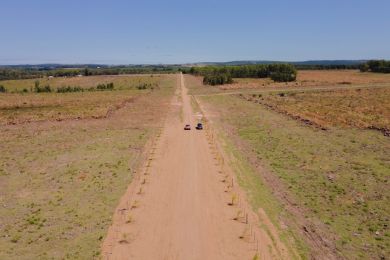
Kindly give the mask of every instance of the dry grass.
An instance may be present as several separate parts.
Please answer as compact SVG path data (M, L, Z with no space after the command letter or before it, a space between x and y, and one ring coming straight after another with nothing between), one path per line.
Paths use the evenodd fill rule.
M363 88L344 90L322 91L290 92L284 92L275 94L251 95L247 96L248 100L261 103L271 107L277 111L308 120L316 125L327 127L335 126L340 127L374 128L379 129L390 129L390 88L385 87L383 88Z
M390 75L349 71L299 71L297 83L273 83L266 79L237 79L235 84L217 87L203 86L199 78L186 76L190 91L200 99L214 122L225 135L228 149L236 152L235 156L240 159L243 165L252 165L238 172L238 182L249 192L252 205L256 208L263 208L274 221L282 221L287 225L286 229L297 239L305 238L306 244L298 243L303 256L310 257L310 252L306 246L311 247L311 256L318 256L318 244L321 244L320 237L326 240L331 249L334 245L340 257L348 259L382 259L389 255L389 195L388 183L390 175L390 146L388 137L377 131L366 131L368 127L390 129ZM327 132L314 127L306 127L301 121L318 126L328 128ZM307 231L302 231L302 226L313 226L314 233L307 235Z
M26 94L6 94L0 95L0 124L18 124L28 122L50 120L55 120L59 121L69 119L101 118L106 116L109 110L114 110L122 106L126 102L131 103L140 93L140 91L107 91L103 92L90 92L70 93L56 94L58 93Z
M235 145L235 149L239 149L243 160L250 163L255 167L261 164L264 168L252 174L250 170L241 171L239 176L248 176L242 179L240 184L247 189L255 208L264 208L270 216L283 221L291 230L296 225L296 234L302 234L302 226L314 222L313 230L335 245L340 255L348 259L365 259L380 258L389 255L389 232L388 228L389 208L389 195L388 182L390 174L390 146L388 138L375 131L369 131L353 128L333 128L329 131L322 131L312 127L305 127L302 123L268 109L263 105L253 102L249 102L237 95L212 95L199 97L211 112L212 110L213 120ZM327 112L333 115L330 122L338 124L346 117L341 113L340 120L330 106L320 106L335 99L335 104L347 104L351 101L348 96L360 96L352 91L345 92L303 93L291 98L294 102L302 96L303 101L295 103L285 102L293 110L299 112L301 108L294 107L303 104L314 111L318 110L320 114ZM362 97L372 116L385 118L369 106L382 108L373 101L383 99L382 106L389 99L382 96L387 90L380 89L375 94L374 90L365 90L368 97ZM290 205L290 198L296 210L286 214L276 214L277 205L267 205L275 198L263 193L270 189L278 192L274 194L283 205ZM343 114L360 114L346 106ZM310 245L316 244L310 236L306 241ZM279 196L275 194L287 194L289 199ZM315 245L311 254L317 254ZM279 102L282 97L272 96ZM345 105L338 105L340 109Z
M132 102L140 95L151 92L151 89L142 90L138 90L136 86L140 84L152 84L155 86L152 91L156 91L166 78L162 76L146 76L102 76L66 78L42 79L40 81L50 81L51 85L57 87L78 84L82 87L87 88L103 83L114 82L116 90L112 91L83 92L65 93L6 93L0 95L0 125L9 124L16 124L35 121L54 120L59 121L69 119L100 118L107 116L110 112L114 111ZM34 80L14 80L12 81L3 81L4 85L9 89L21 89L25 84L30 85L34 85Z
M26 89L31 92L34 87L35 81L39 80L41 86L49 85L55 89L59 87L73 86L78 86L82 88L86 88L95 87L100 84L114 83L116 89L131 89L137 86L142 83L158 83L164 75L111 75L105 75L101 76L75 77L66 77L46 78L36 79L18 80L14 80L0 81L0 85L3 85L9 91L7 92L20 91Z
M269 79L234 79L235 83L233 84L220 86L220 88L225 90L234 89L240 89L249 88L253 89L275 87L309 87L322 86L345 85L360 85L381 84L390 83L390 74L374 73L361 73L360 71L352 70L300 70L298 72L297 81L288 83L276 83Z
M323 85L346 84L360 84L383 83L390 83L390 75L381 73L362 73L357 70L302 70L298 72L297 81L302 84L310 86L315 85Z
M113 107L123 97L136 96L133 102L114 112L110 117L98 119L82 118L78 120L32 122L23 124L1 125L0 148L1 152L0 163L0 259L93 259L99 257L101 243L111 222L111 218L117 204L132 179L132 173L144 159L142 155L146 142L157 133L162 124L176 81L176 76L167 75L159 80L160 88L153 91L141 91L137 94L132 90L127 90L99 93L69 93L59 97L55 94L45 94L41 97L37 94L20 95L29 102L49 103L58 98L66 104L54 109L69 116L68 101L74 109L83 110L93 109L90 115L97 116L100 112L94 108L101 102ZM38 113L43 113L43 118L48 120L51 109L41 110L37 108ZM20 111L18 117L24 118L31 116ZM9 96L1 96L3 102L10 102L4 98Z

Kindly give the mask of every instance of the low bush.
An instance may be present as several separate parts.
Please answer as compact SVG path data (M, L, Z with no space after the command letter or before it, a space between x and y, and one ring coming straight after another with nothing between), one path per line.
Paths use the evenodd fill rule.
M297 70L291 65L276 64L274 65L270 65L272 69L271 70L270 74L270 78L276 82L288 82L295 81L297 76Z
M42 87L38 86L35 86L34 91L37 93L48 93L52 92L52 90L50 86L48 85Z
M0 85L0 93L4 93L7 92L6 88L2 85Z
M214 74L206 75L203 80L203 84L208 85L212 85L212 86L216 85L220 85L233 83L233 81L232 77L228 74L224 73L225 74Z
M146 89L151 88L149 89L154 89L154 88L151 83L140 83L136 88L140 90Z
M114 89L114 85L111 81L111 83L104 84L100 84L97 86L97 90L112 90Z
M57 93L61 93L74 92L82 92L85 90L82 88L77 86L75 87L66 86L68 87L61 87L57 88Z

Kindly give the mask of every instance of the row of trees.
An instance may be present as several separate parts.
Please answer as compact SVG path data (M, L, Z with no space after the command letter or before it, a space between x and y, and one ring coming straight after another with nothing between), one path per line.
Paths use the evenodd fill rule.
M41 78L50 76L57 77L72 77L80 75L84 76L105 75L135 74L142 74L165 73L175 73L178 71L178 67L172 66L124 66L120 67L94 68L61 68L46 70L35 69L29 68L0 68L0 80L9 80L26 79Z
M382 60L372 60L365 63L360 66L360 71L365 72L371 72L386 73L390 73L390 61Z
M230 83L232 82L232 78L265 78L269 77L275 81L280 82L287 82L296 80L297 72L296 68L290 64L262 64L260 65L253 65L231 66L213 66L197 67L193 67L188 71L190 74L204 76L204 83L212 85Z
M357 64L345 65L342 64L338 65L308 65L294 64L295 68L298 70L356 70L360 68L361 64Z
M21 79L29 79L42 77L42 75L43 73L37 70L23 69L13 69L4 68L0 69L0 80L4 80Z

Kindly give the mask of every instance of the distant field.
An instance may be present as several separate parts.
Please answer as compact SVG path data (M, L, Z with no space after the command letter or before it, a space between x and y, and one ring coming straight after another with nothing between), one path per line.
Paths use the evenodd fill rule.
M281 83L276 83L269 79L234 79L235 83L230 85L225 85L220 88L225 89L255 88L274 87L308 87L321 86L344 85L357 85L380 84L387 83L385 84L390 84L390 75L381 73L361 73L360 71L350 70L298 70L297 82Z
M226 94L219 88L202 86L198 78L187 76L192 94L201 94L198 98L212 116L211 119L241 153L245 159L258 169L257 176L248 177L248 181L243 184L252 197L264 193L264 187L274 191L274 195L290 212L291 216L279 212L276 219L293 227L296 220L296 233L303 237L308 233L301 226L318 234L335 246L335 252L348 259L378 259L390 255L390 236L388 226L390 208L388 202L390 198L388 183L390 176L390 146L389 137L384 136L382 132L364 129L370 126L378 128L389 127L390 103L389 88L382 87L366 88L357 88L353 83L350 89L304 90L292 91L288 86L281 91L261 91L251 94L252 88L241 89L243 94ZM266 206L273 200L253 197L254 206L264 208L275 214L275 209ZM305 241L311 246L313 256L318 252L315 239L310 237ZM360 81L355 84L365 84L377 77L387 82L385 76L373 74L372 78L364 82ZM317 79L318 85L327 78L330 72L324 70L324 74ZM319 125L319 127L312 126L298 119L306 119ZM308 71L306 75L311 77L319 72ZM343 79L339 78L327 82L334 84ZM327 131L321 130L321 126L327 127ZM339 74L355 72L339 72Z
M289 92L283 92L265 95L259 94L246 95L247 100L264 104L271 107L279 112L285 113L292 116L296 116L303 120L307 120L319 126L328 127L334 126L343 127L371 128L388 130L390 134L390 87L384 87L382 88L362 88L345 90L315 91L297 92L293 91Z
M78 92L72 93L4 93L0 94L0 125L5 124L16 124L26 122L48 120L57 120L57 121L69 119L96 118L105 117L111 112L129 103L133 102L138 96L157 90L169 76L162 76L154 75L153 77L147 76L99 76L67 78L41 79L40 85L43 86L49 81L51 87L55 88L63 86L79 86L83 88L95 87L100 84L114 83L114 91L108 91ZM16 90L20 91L25 87L33 89L35 80L14 80L10 81L0 81L0 85L4 85L9 92ZM138 89L138 86L143 86L144 84L148 85L147 89Z
M91 87L95 87L100 84L114 83L115 89L119 90L126 89L133 89L141 84L146 83L154 84L158 82L163 75L115 75L111 76L110 75L106 76L70 77L41 78L41 79L13 80L0 81L0 85L2 85L6 88L8 92L19 91L23 91L23 89L32 92L36 81L39 81L40 86L50 85L54 89L61 87L73 86L78 86L86 89Z
M252 93L250 91L268 91L281 89L314 88L331 88L336 87L343 88L383 86L390 86L390 75L381 73L363 73L353 70L309 70L307 71L298 71L297 81L286 83L276 83L269 79L243 78L235 78L233 84L222 85L218 86L204 86L202 83L202 77L198 77L186 76L188 81L194 86L196 85L196 88L190 86L190 94L222 94L232 92Z
M38 94L0 94L2 123L7 122L12 115L15 125L1 125L0 148L1 152L0 163L0 259L90 259L99 258L101 244L111 222L111 218L120 198L131 181L134 172L142 161L146 143L159 131L177 80L177 75L167 75L156 78L158 86L154 91L133 89L114 91L56 94L52 93ZM129 82L135 78L142 81L149 80L149 76L121 78ZM105 116L110 107L115 107L121 105ZM38 122L29 122L37 119L43 120ZM94 80L93 84L102 83ZM103 77L102 80L113 81ZM56 121L64 118L68 120Z

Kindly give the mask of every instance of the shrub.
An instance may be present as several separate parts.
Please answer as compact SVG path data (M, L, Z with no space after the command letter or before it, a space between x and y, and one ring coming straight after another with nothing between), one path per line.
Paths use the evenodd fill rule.
M48 85L41 87L39 85L39 81L38 83L36 82L34 89L35 92L38 93L47 93L52 92L52 90L50 86Z
M147 89L147 84L145 83L141 83L143 84L139 84L137 87L138 91L139 90Z
M297 72L297 71L294 66L287 64L275 64L273 65L269 65L270 69L270 78L275 81L278 82L289 82L294 81L296 80Z
M271 74L270 78L276 82L288 82L295 81L297 76L296 72L275 72Z
M136 88L140 90L147 89L149 88L153 90L154 88L154 86L150 83L140 83Z
M206 85L212 85L212 86L216 85L220 85L233 83L232 76L231 78L230 74L222 73L224 74L216 74L206 75L203 80L203 83Z
M77 87L73 87L67 86L69 87L63 87L57 88L57 93L61 93L74 92L83 92L84 90L83 88L76 86Z
M4 93L7 92L6 88L2 85L0 85L0 93Z
M97 86L97 90L112 90L114 89L114 85L111 81L111 83L105 84L100 84Z

